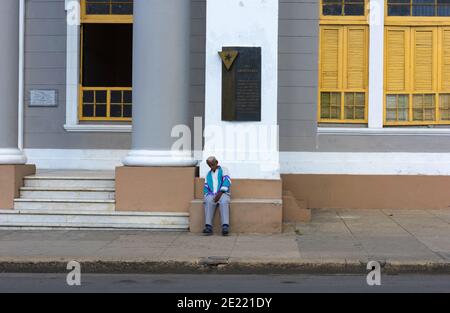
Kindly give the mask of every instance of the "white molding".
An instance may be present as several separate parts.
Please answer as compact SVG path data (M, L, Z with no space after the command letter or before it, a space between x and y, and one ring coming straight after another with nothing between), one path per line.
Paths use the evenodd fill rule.
M64 124L64 129L69 132L106 132L127 133L131 133L132 131L132 125L123 125L101 124L84 124L70 125L66 124L65 126Z
M154 166L156 167L161 166L188 167L192 166L196 166L198 162L193 158L191 152L171 151L167 151L163 150L159 151L151 150L131 150L122 163L127 166L143 166L141 167Z
M38 169L60 169L83 170L113 170L118 166L122 166L121 160L128 154L129 150L88 149L24 149L25 153L30 163L36 165Z
M25 0L20 0L19 7L20 7L19 20L19 72L18 109L18 146L19 150L23 150L24 140L24 79L24 75L25 41Z
M346 153L324 152L280 152L281 174L329 174L352 175L450 175L450 153L356 153L350 152Z
M27 162L27 158L21 150L13 148L0 148L0 165L7 165L24 164Z
M378 129L383 128L383 102L384 88L384 46L384 0L371 0L370 3L369 26L369 69L368 112L368 127Z
M80 44L80 18L79 14L73 15L75 13L73 10L79 10L79 0L70 1L66 0L65 4L65 8L67 12L67 19L66 23L67 27L66 58L66 126L74 126L78 124L78 106L79 96L78 92L79 80L79 66ZM71 14L78 20L72 20L69 24L69 14Z
M396 127L384 128L361 128L319 127L317 131L318 135L345 135L364 136L371 135L400 136L450 136L450 128L411 128L407 127L403 128Z

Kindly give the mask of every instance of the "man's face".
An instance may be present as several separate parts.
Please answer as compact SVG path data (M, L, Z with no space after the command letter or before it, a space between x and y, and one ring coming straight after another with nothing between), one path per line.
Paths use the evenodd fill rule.
M207 163L210 168L213 172L215 172L218 166L218 161L216 160L214 161L208 161Z

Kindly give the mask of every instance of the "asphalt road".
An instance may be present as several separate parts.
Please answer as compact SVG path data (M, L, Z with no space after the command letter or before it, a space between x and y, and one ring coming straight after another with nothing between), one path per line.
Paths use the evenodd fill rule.
M272 293L327 292L450 292L450 275L385 275L381 277L381 286L367 286L365 275L220 275L204 274L197 275L165 274L158 275L98 274L81 274L81 286L67 286L65 274L9 274L0 274L0 292L93 292L129 292L138 293L142 292L157 293L199 293L208 292L231 293L259 293L268 292Z

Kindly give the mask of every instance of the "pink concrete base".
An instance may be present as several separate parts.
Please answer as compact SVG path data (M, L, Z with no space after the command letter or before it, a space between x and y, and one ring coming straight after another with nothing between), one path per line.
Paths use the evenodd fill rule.
M399 175L332 175L325 174L321 175L305 174L282 174L283 189L291 191L295 198L307 200L310 208L380 209L448 209L450 205L450 176Z
M311 219L311 210L308 208L307 201L303 200L297 200L290 191L283 191L283 222L288 223L309 222Z
M26 176L32 175L36 173L36 167L33 165L0 165L0 209L14 209L14 199L19 197L19 193L20 189L23 185L23 178Z
M116 170L116 211L123 211L152 212L188 212L190 203L194 198L194 180L196 172L196 167L118 167Z
M237 199L231 201L230 210L230 231L233 233L258 233L263 234L280 233L282 230L282 205L281 201L260 200L253 200ZM202 200L193 200L189 209L190 216L190 231L194 233L201 233L204 227L204 209ZM216 211L213 228L216 233L221 231L220 215L219 208Z

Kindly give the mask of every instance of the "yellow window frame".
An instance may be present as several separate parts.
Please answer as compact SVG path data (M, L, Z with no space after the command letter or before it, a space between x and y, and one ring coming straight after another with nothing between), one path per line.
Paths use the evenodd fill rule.
M79 88L79 99L78 116L80 121L114 121L131 122L133 118L119 117L111 117L111 91L132 91L132 87L84 87L80 85ZM84 91L106 91L106 111L107 117L89 117L83 116L83 95ZM94 98L94 113L95 111L96 102ZM125 105L122 101L122 116L123 114L123 106Z
M384 8L385 16L385 26L437 26L441 25L442 26L450 26L450 16L390 16L388 14L388 4L386 0L384 2L385 10ZM412 13L412 1L410 1L410 9Z
M80 83L78 89L78 117L79 121L102 121L131 122L133 118L119 117L111 117L111 91L132 91L132 87L96 87L84 86ZM83 82L83 33L83 24L92 23L113 23L133 24L133 15L98 15L86 14L86 0L81 0L81 15L80 48L80 82ZM107 91L107 107L106 109L107 117L87 117L83 116L83 95L84 91L99 91L97 90Z
M440 96L450 94L450 89L443 88L442 75L443 52L442 54L443 37L444 31L450 31L450 27L442 27L436 26L432 27L414 26L404 27L391 26L385 28L384 61L384 65L385 69L384 74L384 125L389 126L403 126L414 125L418 126L437 125L446 125L450 124L450 120L441 120L441 114L440 110L441 106L440 100ZM431 90L415 90L413 85L414 79L415 69L413 69L415 53L414 54L415 40L415 36L414 29L429 30L433 30L433 42L436 46L433 52L433 79L432 84L433 86ZM388 32L391 30L403 30L407 31L406 35L408 40L405 43L405 50L407 53L405 56L405 86L404 90L387 90L387 76L388 38ZM408 121L387 121L387 95L408 95ZM414 95L433 95L434 99L434 121L413 121L413 101Z
M81 0L81 23L133 23L133 15L110 14L87 14L86 7L86 0Z
M323 30L330 29L330 30L339 29L339 42L341 43L341 47L338 51L338 69L340 73L338 76L337 88L323 88L322 75L322 48L321 39L319 39L319 76L318 101L318 109L317 118L319 123L335 123L358 124L364 124L368 122L368 57L369 31L368 26L364 25L321 25L319 37L321 38ZM364 79L364 88L348 88L348 81L347 72L348 68L347 64L348 42L348 30L352 29L364 29L365 33L365 46L366 48L363 55L365 67L363 75ZM364 119L345 119L345 95L348 93L364 93ZM322 118L322 114L321 95L328 92L333 93L340 93L340 118L338 119Z
M323 15L323 0L319 0L319 7L320 25L354 25L369 24L368 16L369 10L369 0L364 0L364 15L359 16L341 15ZM342 1L338 0L336 1Z

